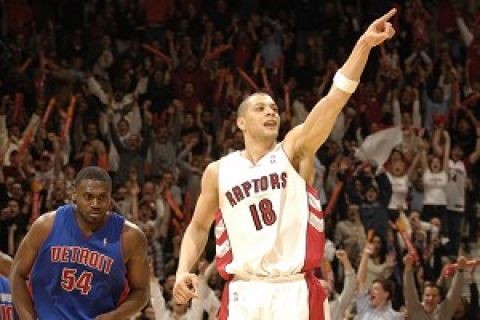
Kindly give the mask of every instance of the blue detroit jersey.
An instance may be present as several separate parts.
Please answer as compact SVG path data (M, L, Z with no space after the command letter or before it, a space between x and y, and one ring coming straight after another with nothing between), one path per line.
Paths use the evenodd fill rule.
M128 292L126 277L126 268L122 257L121 238L124 222L124 218L115 213L110 214L105 224L87 238L80 229L75 218L74 208L71 204L57 208L54 224L50 234L39 250L37 257L32 269L30 281L34 306L39 319L93 319L99 315L116 309Z
M7 278L1 275L0 276L0 320L12 320L16 319L11 296L9 283Z

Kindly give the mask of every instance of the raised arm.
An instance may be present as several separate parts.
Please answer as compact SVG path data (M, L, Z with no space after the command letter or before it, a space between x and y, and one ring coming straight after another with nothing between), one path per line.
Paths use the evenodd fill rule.
M395 32L392 26L388 21L397 11L393 9L386 14L373 22L359 39L348 59L338 72L334 78L334 83L328 94L315 105L303 124L292 130L287 136L285 140L285 146L291 145L293 154L311 154L315 153L328 137L336 121L338 115L356 88L366 64L370 52L372 48L382 43L393 36Z
M472 152L469 156L469 160L471 164L475 164L478 160L480 157L480 126L477 125L476 130L476 144L474 152Z
M361 294L365 293L368 289L367 284L368 262L369 259L374 250L372 244L368 242L363 250L363 251L360 263L358 268L357 279L358 289L358 293Z
M423 308L419 300L418 294L416 290L413 272L413 265L414 261L412 255L408 255L404 257L404 273L403 277L404 291L404 295L406 303L407 310L407 314L411 315L416 314L420 314L424 313Z
M466 259L464 256L460 256L457 260L457 264L458 266L450 288L442 304L442 314L444 314L447 319L452 317L455 311L456 306L460 300L464 283L464 275L466 263Z
M7 110L7 106L9 99L9 95L4 95L6 96L3 96L0 102L0 150L6 150L8 147L8 135L6 114Z
M442 170L446 172L448 170L449 164L451 144L451 141L449 133L446 131L443 132L443 133L445 140L445 144L443 152L443 159L442 166Z
M441 157L443 153L443 148L440 141L441 139L440 140L442 133L442 129L435 129L433 134L432 141L432 147L434 155Z
M184 236L182 242L178 267L176 277L176 282L173 295L177 302L182 304L186 303L193 297L198 295L198 281L195 275L190 273L194 265L203 251L208 239L210 229L214 219L214 215L219 206L218 193L218 163L213 161L206 169L202 178L201 190L191 222L187 228Z
M420 95L418 89L414 89L414 93L415 97L413 104L412 119L412 123L414 128L421 128L422 126L421 121L420 102Z
M462 16L457 16L456 20L458 28L459 28L461 36L466 46L469 47L473 41L474 40L474 36L466 24Z
M411 182L413 179L415 174L416 168L420 159L424 153L422 152L416 154L409 168L408 169L407 176L408 174L408 178ZM422 164L422 169L423 167L423 162Z
M422 173L424 173L428 167L427 154L425 149L424 149L418 154L420 158L420 162L422 171Z
M331 318L336 319L342 318L340 317L345 314L345 311L350 304L354 295L356 286L355 271L352 266L349 260L347 253L343 250L337 250L336 255L342 264L344 269L345 275L344 287L338 299L339 303L337 313L338 314Z
M401 126L402 124L402 117L400 107L400 103L397 97L395 97L392 102L393 116L393 122L394 126Z

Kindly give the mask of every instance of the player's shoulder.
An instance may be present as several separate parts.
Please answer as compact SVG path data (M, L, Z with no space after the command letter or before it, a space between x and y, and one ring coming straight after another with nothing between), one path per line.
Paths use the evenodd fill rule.
M210 162L207 166L206 165L205 172L214 173L218 173L218 171L220 163L220 160L221 159Z
M126 219L125 218L124 225L124 233L127 232L129 232L135 234L143 234L143 232L139 226L132 222Z
M34 243L38 245L42 244L48 237L52 231L55 220L57 213L56 211L51 211L42 215L35 220L32 224L29 230L28 235L29 235L28 239Z
M50 211L42 215L35 220L31 227L32 232L33 231L38 229L39 233L41 231L50 231L53 227L54 222L57 215L57 213L54 209L54 211Z
M122 247L123 255L126 262L135 256L139 256L146 253L147 247L147 240L146 236L140 227L130 221L125 220L122 235Z
M304 125L300 124L290 130L286 135L284 139L281 143L283 149L285 153L289 159L293 159L299 157L299 156L303 157L305 153L309 153L309 149L305 147L304 139L302 139L302 132Z
M202 188L206 187L207 186L215 186L218 184L219 168L219 163L220 165L219 159L208 164L205 169L202 176Z
M128 220L125 220L124 225L122 236L125 244L131 243L135 243L137 244L142 243L146 243L146 237L144 233L140 227L132 222Z
M219 160L214 161L218 163L218 165L223 164L221 165L238 162L239 158L241 158L241 153L239 150L235 150L223 155L218 159Z

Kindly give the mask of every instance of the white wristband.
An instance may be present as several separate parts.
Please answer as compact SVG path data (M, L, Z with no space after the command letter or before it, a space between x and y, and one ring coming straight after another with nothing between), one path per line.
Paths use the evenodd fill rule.
M333 82L337 88L343 91L351 94L354 93L359 83L358 81L354 81L347 78L342 74L340 70L338 70L335 75L333 79Z

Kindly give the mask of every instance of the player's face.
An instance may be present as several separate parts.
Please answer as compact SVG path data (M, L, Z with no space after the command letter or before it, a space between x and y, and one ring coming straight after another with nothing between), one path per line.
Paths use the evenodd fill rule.
M242 131L254 137L276 138L278 135L280 120L277 106L271 97L267 95L254 95L249 98L248 105L243 116L238 117L237 124Z
M95 225L101 224L105 220L107 213L110 209L111 201L111 193L110 186L105 182L87 179L81 181L77 186L75 190L75 203L77 207L77 211L82 219L88 224Z

